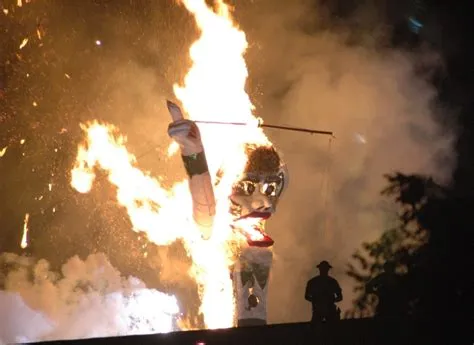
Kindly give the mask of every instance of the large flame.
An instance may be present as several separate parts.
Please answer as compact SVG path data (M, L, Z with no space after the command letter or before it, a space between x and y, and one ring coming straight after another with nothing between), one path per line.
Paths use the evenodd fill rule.
M174 91L192 120L202 120L249 123L249 126L204 125L200 127L209 163L211 174L219 169L223 157L227 154L233 153L236 149L243 153L242 144L246 143L269 144L268 140L258 125L258 120L253 114L254 108L245 89L248 73L246 63L243 56L248 46L245 35L234 23L231 17L228 6L221 1L216 1L216 12L207 6L204 0L183 0L184 5L194 16L202 36L190 47L190 54L193 64L184 81L184 87L175 86Z
M200 290L201 308L207 328L224 328L233 326L235 306L229 270L235 250L230 244L241 237L231 229L232 220L229 210L229 197L232 185L244 169L247 160L244 143L254 143L260 145L270 144L253 113L254 108L244 88L248 73L243 55L247 47L246 36L233 22L228 5L219 0L215 5L215 10L207 6L204 0L183 0L183 4L194 16L201 33L200 37L190 48L192 66L185 78L183 86L175 85L175 93L191 119L249 123L249 126L201 125L200 129L212 177L220 169L225 171L215 192L217 204L213 235L208 241L202 240L199 230L192 220L192 202L186 181L177 183L167 191L158 180L144 173L136 167L135 157L128 152L125 146L125 138L119 135L113 126L95 122L81 126L87 135L86 143L79 147L76 163L72 173L72 185L78 192L87 193L91 188L95 178L94 167L99 167L107 172L109 181L117 187L117 202L127 209L134 230L146 233L150 241L160 245L167 245L178 239L182 239L193 261L193 265L190 274L196 281Z

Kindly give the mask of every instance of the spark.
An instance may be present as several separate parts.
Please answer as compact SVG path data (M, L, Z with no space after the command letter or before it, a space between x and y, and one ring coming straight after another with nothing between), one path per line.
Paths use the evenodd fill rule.
M5 15L8 15L9 12L7 8L6 10L4 7L3 12Z
M26 213L25 215L23 229L23 233L21 243L21 248L24 249L28 246L27 238L28 230L29 213Z
M366 144L367 142L366 137L359 133L355 133L355 137L357 141L361 143Z
M25 143L25 139L21 139L20 142L21 146L22 145Z
M8 146L5 146L4 148L0 150L0 157L3 157L5 154L7 150Z
M33 101L32 105L35 107L37 107L37 105L38 105L36 101Z
M22 7L22 0L17 0L17 5L18 7Z
M64 74L67 79L71 79L70 75L66 73Z
M97 46L101 46L101 44L102 44L100 40L96 40L95 43Z
M22 41L22 42L19 47L19 49L23 49L26 45L28 42L28 38L24 38Z
M42 35L40 30L38 29L40 28L37 28L36 33L39 40L42 40Z
M50 191L52 190L52 185L54 184L50 183L48 185L49 192Z

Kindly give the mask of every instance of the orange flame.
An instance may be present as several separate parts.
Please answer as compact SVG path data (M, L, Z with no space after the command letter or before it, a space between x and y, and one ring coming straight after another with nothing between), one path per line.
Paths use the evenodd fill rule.
M98 167L106 171L110 182L117 186L117 201L127 209L134 231L145 232L150 240L160 245L167 245L178 239L182 239L193 261L190 274L198 283L201 300L201 309L207 328L224 328L233 326L235 307L232 282L229 273L229 268L233 262L235 249L231 246L232 240L242 240L242 236L232 231L229 198L234 182L241 176L247 160L244 144L251 143L262 145L271 144L258 125L259 121L253 114L254 108L244 88L248 74L246 64L243 56L247 47L246 36L233 22L228 6L219 0L214 11L206 5L205 0L183 0L183 4L192 13L201 32L201 37L189 48L193 64L185 78L183 86L174 85L175 93L191 119L212 120L249 123L251 126L222 126L218 128L202 125L200 129L212 177L221 168L224 172L215 191L216 201L216 215L212 237L207 241L202 239L199 231L192 219L192 202L186 180L176 184L168 191L156 179L144 173L136 167L136 158L127 151L125 138L117 134L115 127L94 122L81 126L87 135L87 142L79 146L76 163L72 171L71 185L81 193L89 192L95 179L94 168ZM176 146L169 148L167 155L171 155L175 152ZM255 236L253 227L249 224L248 229Z

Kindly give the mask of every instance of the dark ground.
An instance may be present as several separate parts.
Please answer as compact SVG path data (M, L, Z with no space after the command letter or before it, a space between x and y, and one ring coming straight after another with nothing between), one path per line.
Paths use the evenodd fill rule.
M193 331L164 334L91 339L85 340L45 342L40 344L49 345L71 345L132 344L183 345L213 345L217 344L236 345L280 344L291 345L316 344L324 345L328 344L341 345L355 344L366 345L384 345L392 344L396 345L447 344L451 345L472 343L472 331L466 333L466 326L454 319L435 322L390 322L386 323L378 322L372 319L360 319L356 320L345 320L333 325L321 325L315 327L307 323L283 324L260 327L252 327L210 331Z

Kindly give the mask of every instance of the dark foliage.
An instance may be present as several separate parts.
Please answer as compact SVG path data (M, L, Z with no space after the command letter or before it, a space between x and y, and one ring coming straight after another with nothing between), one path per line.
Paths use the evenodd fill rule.
M389 186L381 193L393 197L400 206L400 223L398 227L386 231L377 241L363 244L362 250L355 253L347 273L358 282L356 290L359 294L353 310L348 316L371 315L377 300L365 292L365 284L380 273L385 262L390 261L396 263L400 280L400 293L404 296L405 312L412 317L434 318L445 317L468 317L472 306L474 261L473 219L471 213L474 208L474 198L466 196L460 196L435 184L433 180L422 176L397 174L387 176Z

